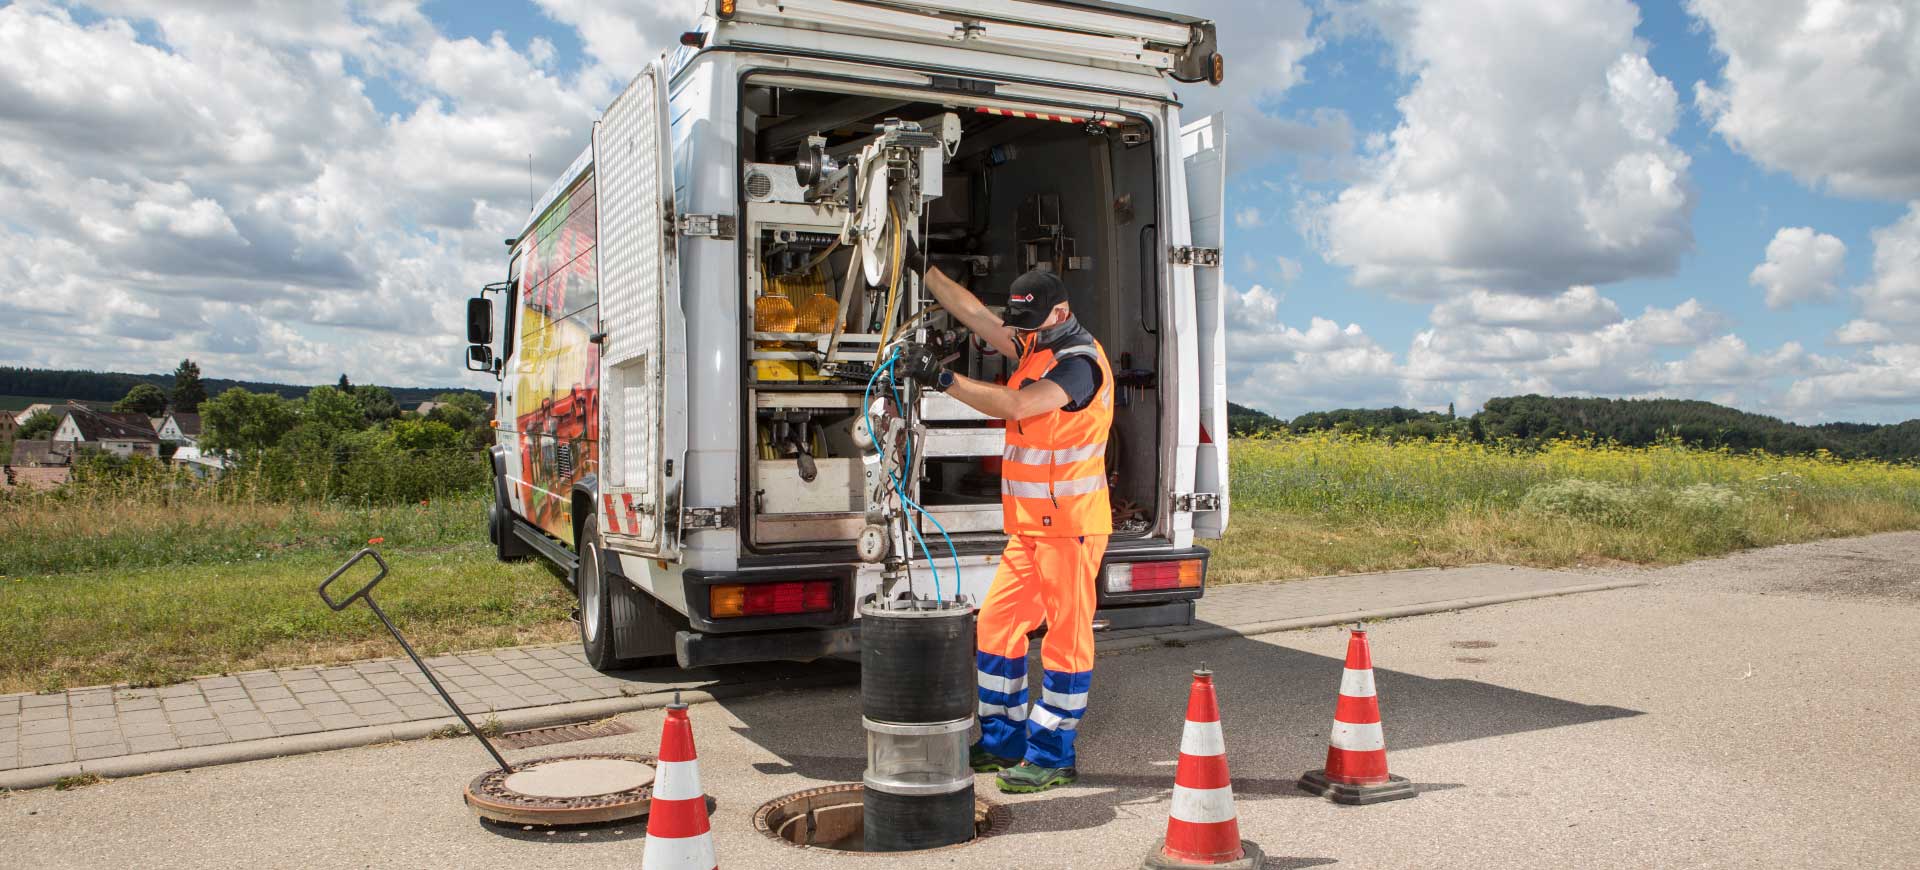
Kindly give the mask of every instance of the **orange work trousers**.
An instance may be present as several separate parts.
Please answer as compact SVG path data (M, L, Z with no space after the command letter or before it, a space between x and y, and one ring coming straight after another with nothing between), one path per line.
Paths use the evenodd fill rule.
M1042 767L1069 767L1075 764L1074 742L1079 721L1085 713L1094 657L1093 619L1096 607L1096 578L1109 536L1039 537L1016 535L1009 538L996 576L978 616L977 638L978 711L982 729L982 748L1002 758L1021 758ZM1027 679L1028 633L1043 623L1048 627L1042 648L1043 690L1039 702L1030 706Z

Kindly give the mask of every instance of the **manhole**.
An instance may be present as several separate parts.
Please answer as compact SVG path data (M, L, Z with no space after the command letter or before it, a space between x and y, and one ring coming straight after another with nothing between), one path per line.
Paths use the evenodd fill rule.
M495 745L501 748L522 749L633 733L634 728L614 719L609 719L598 723L585 723L524 730L505 734L495 739Z
M517 764L511 774L495 768L475 778L466 789L465 802L482 818L500 822L539 825L575 825L633 818L647 813L654 779L654 760L651 756L609 754L564 756Z
M1478 640L1463 640L1450 642L1451 647L1457 649L1488 649L1496 647L1497 643L1492 641Z
M754 818L755 828L769 837L796 847L843 853L865 854L863 808L864 784L847 783L802 791L774 799L760 807ZM975 798L975 840L942 848L947 849L960 848L987 836L1005 831L1010 820L1006 807Z

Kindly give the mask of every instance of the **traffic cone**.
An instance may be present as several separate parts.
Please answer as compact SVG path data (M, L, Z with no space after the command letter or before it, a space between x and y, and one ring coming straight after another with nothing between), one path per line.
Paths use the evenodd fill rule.
M1298 783L1302 789L1341 804L1364 805L1416 796L1407 778L1389 775L1382 727L1366 630L1357 624L1352 630L1324 768L1306 773Z
M1195 670L1180 749L1166 836L1149 853L1142 865L1147 870L1205 867L1227 870L1255 870L1265 862L1259 847L1240 838L1211 670Z
M686 704L676 702L668 706L658 756L644 847L642 870L717 870L717 860L710 829L706 799L699 777L696 753Z

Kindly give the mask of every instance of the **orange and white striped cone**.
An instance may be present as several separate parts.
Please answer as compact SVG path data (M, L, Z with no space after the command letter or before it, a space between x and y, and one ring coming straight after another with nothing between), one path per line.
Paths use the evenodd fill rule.
M661 738L644 847L642 870L717 870L717 860L710 828L706 798L699 777L696 752L686 706L676 700L668 709Z
M1172 870L1176 868L1206 867L1227 870L1255 870L1265 862L1258 845L1240 839L1217 702L1212 681L1212 672L1203 668L1194 672L1176 772L1166 837L1155 845L1142 864L1146 870Z
M1341 804L1364 805L1416 796L1412 785L1406 778L1390 775L1367 635L1363 627L1357 624L1351 631L1345 665L1324 769L1307 772L1298 783L1302 789Z

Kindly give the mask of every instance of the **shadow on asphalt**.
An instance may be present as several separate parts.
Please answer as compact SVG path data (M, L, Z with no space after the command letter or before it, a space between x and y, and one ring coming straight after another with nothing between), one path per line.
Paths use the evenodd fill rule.
M1325 631L1291 637L1325 647L1320 653L1302 651L1242 637L1101 655L1096 666L1091 705L1079 742L1081 780L1076 788L1047 797L1048 811L1022 813L1015 803L1013 829L1024 833L1095 829L1123 815L1164 814L1171 790L1192 670L1204 666L1214 671L1235 794L1242 803L1312 798L1294 785L1303 772L1323 766L1346 646L1345 634ZM1389 752L1638 716L1641 710L1584 704L1468 679L1433 679L1391 669L1396 653L1391 631L1372 637L1376 679ZM722 701L744 724L735 731L781 759L754 765L763 774L797 773L818 780L859 781L865 764L858 697L836 706L813 705L803 722L775 695ZM1409 777L1422 792L1474 787L1473 783L1440 782L1445 773L1393 764L1394 774ZM1316 863L1286 863L1270 858L1268 867L1308 867ZM823 662L816 667L848 667L857 678L856 666Z

